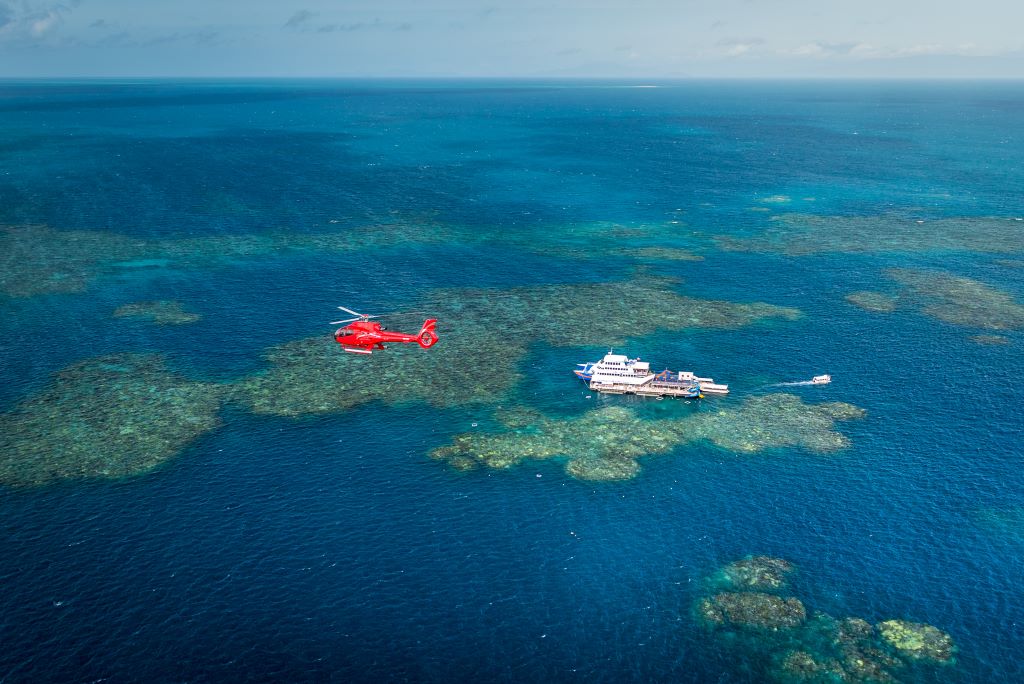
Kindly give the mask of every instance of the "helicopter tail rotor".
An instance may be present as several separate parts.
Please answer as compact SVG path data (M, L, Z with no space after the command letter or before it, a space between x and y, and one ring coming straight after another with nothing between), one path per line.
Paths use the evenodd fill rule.
M417 342L421 347L426 349L434 345L439 340L436 330L436 319L427 319L424 323L417 337Z

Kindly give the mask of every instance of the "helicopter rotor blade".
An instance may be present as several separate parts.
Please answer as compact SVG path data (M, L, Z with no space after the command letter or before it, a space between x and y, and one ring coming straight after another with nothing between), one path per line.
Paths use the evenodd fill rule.
M361 318L349 318L351 319L347 319L336 321L334 321L329 323L330 325L334 325L346 323L355 321L362 320Z
M338 306L337 308L353 315L356 316L362 317L363 315L359 313L348 308L342 306Z

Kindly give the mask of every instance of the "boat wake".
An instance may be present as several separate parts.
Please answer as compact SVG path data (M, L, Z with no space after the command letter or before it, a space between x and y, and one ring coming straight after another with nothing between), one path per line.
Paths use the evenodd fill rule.
M832 379L830 375L825 374L816 376L810 380L806 381L784 382L767 385L767 387L785 387L800 386L823 385L831 383Z

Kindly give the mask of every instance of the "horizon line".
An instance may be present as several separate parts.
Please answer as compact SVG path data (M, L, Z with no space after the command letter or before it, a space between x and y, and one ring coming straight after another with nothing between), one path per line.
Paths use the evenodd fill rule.
M239 80L313 80L386 81L390 80L429 81L447 80L452 81L624 81L632 82L665 81L675 82L688 81L892 81L1024 81L1024 75L1010 76L920 75L916 76L884 75L861 76L851 75L779 75L757 76L725 75L626 76L618 75L580 75L570 76L548 75L297 75L290 76L272 75L145 75L141 74L91 75L22 76L0 75L0 81L108 80L175 80L186 81Z

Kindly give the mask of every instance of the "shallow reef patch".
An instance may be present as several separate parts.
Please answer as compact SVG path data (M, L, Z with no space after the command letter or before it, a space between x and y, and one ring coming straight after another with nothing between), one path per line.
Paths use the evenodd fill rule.
M681 330L691 328L737 328L767 319L797 320L802 314L798 309L757 302L747 303L698 299L679 294L677 279L643 275L632 279L612 282L522 287L499 290L467 288L434 290L426 299L430 302L442 303L438 318L443 320L473 321L482 326L506 327L501 331L511 343L519 339L526 342L545 341L556 346L599 346L624 343L624 330L632 337L640 337L659 330Z
M796 256L824 253L882 253L889 252L912 253L931 251L955 251L991 253L1024 253L1024 233L1019 222L1012 218L990 216L986 217L954 217L925 220L898 215L851 216L827 216L810 214L788 213L771 217L770 227L757 237L743 238L720 235L712 237L716 244L727 251L773 253Z
M821 454L849 446L848 438L834 430L835 421L862 417L865 411L852 405L839 403L807 404L791 394L771 394L747 399L737 407L704 412L674 419L644 420L631 409L617 406L590 411L578 417L563 419L548 418L538 413L528 415L518 414L511 424L503 413L497 416L505 430L498 432L471 432L455 436L452 444L434 449L430 455L462 470L476 467L509 468L528 459L566 458L566 473L583 480L620 480L632 478L641 470L637 458L668 452L682 444L704 439L726 449L751 453L782 446L799 446Z
M935 627L927 624L911 622L902 620L888 620L876 625L883 639L891 645L902 655L917 660L927 660L937 662L947 662L953 658L954 645L951 637Z
M795 571L795 566L786 560L767 556L754 556L731 562L710 577L710 586L717 589L737 590L768 591L775 592L789 588L789 578Z
M723 592L702 600L700 606L700 614L706 622L717 625L727 625L770 629L791 628L802 624L806 619L806 611L802 602L794 597L784 598L771 594L749 591L747 592Z
M545 342L557 345L604 344L619 337L622 326L638 336L655 330L700 327L735 327L771 317L796 318L800 311L771 305L702 301L675 293L676 280L647 277L627 281L579 285L555 285L498 290L466 288L433 291L425 305L438 315L441 342L428 351L410 343L368 356L347 354L326 334L285 343L266 350L267 368L226 384L192 383L165 370L159 357L125 355L84 362L59 373L57 384L3 416L5 451L0 482L35 483L71 477L115 477L145 471L173 455L200 434L216 426L219 403L227 398L255 413L294 417L343 411L368 402L391 404L421 402L440 407L501 404L520 380L520 364L532 344ZM664 443L666 451L673 444L665 437L646 435L642 444L627 444L616 454L600 450L580 454L569 464L570 472L592 479L625 479L640 470L635 458ZM159 323L184 323L195 319L173 302L144 302L123 306L115 315L147 317ZM494 468L523 458L522 450L490 454L487 460ZM529 447L537 458L552 456L551 433ZM475 467L480 459L453 453L449 461L455 467ZM594 306L608 315L594 319Z
M117 478L147 472L175 455L196 438L220 425L219 410L224 392L223 386L189 380L168 370L161 356L124 354L88 359L58 372L51 384L0 416L0 483L17 486L38 485L65 479L90 478Z
M665 247L639 247L631 252L637 257L644 260L665 261L703 261L704 257L689 250L677 248Z
M878 313L890 313L896 310L896 300L892 297L883 293L871 291L857 291L844 296L847 302L867 311Z
M697 600L694 611L697 620L721 643L758 669L759 679L787 683L880 683L901 681L913 668L938 668L954 664L957 648L950 635L931 625L901 620L886 620L874 625L858 617L837 618L818 611L808 618L805 603L793 595L786 582L778 582L795 569L784 559L756 556L731 563L714 573L705 584L708 592ZM730 591L720 592L723 579L733 583Z
M192 323L202 319L201 315L185 310L181 303L174 301L161 300L159 301L136 302L119 306L113 313L114 318L131 318L149 321L159 325L180 325Z
M941 271L891 268L885 271L885 275L906 287L908 298L926 315L955 325L996 330L1012 330L1024 327L1024 307L1008 293L976 280Z
M496 402L519 380L518 364L527 349L525 344L506 344L500 337L467 322L460 324L460 334L448 336L443 322L438 325L441 340L428 351L413 344L397 344L368 356L343 352L329 334L290 342L272 348L265 354L269 369L239 380L232 388L231 397L256 413L290 416L339 412L370 401L394 404L421 401L439 407Z
M182 268L200 268L242 259L306 252L345 252L418 243L441 243L457 238L473 239L466 231L424 220L411 219L370 225L341 228L315 233L265 233L158 239L134 237L107 231L77 230L58 230L38 225L0 227L0 292L12 297L26 297L43 294L83 292L96 278L145 266L173 265Z
M977 344L994 346L1005 345L1011 343L1008 337L1000 335L974 335L969 337L969 339Z
M241 381L232 395L255 412L289 416L340 411L370 401L396 402L425 401L438 407L499 402L519 380L519 365L532 343L545 342L559 346L621 343L623 329L639 336L658 330L700 327L738 327L765 318L793 319L800 315L798 310L766 304L751 304L698 300L680 295L673 290L676 280L647 277L630 280L596 284L551 285L503 289L454 288L429 291L422 304L438 318L439 343L427 352L414 345L388 345L392 348L369 356L346 354L327 334L276 346L267 352L268 369ZM603 311L604 316L593 317L593 310Z

